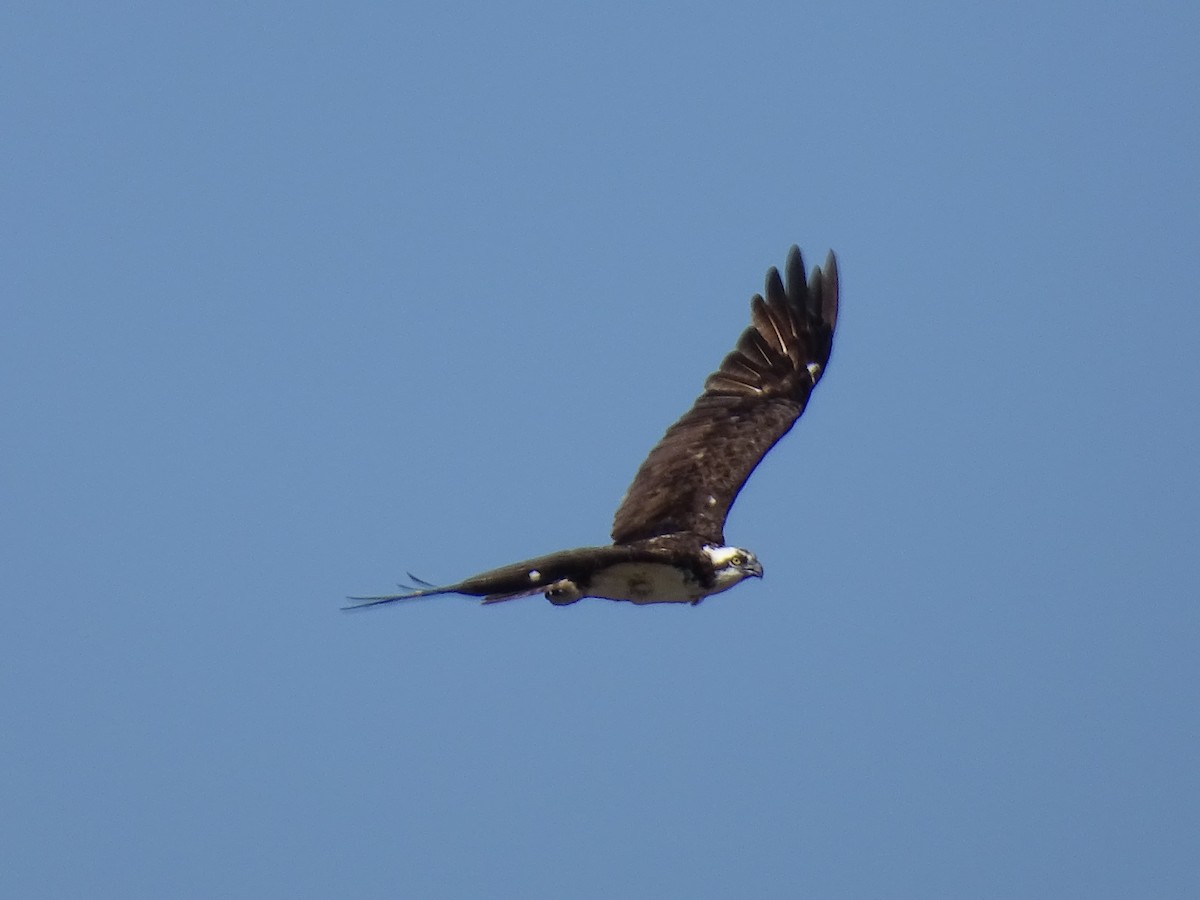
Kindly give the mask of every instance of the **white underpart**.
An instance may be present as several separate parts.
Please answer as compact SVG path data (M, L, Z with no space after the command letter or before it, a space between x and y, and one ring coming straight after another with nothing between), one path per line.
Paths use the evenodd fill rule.
M596 574L587 592L589 596L618 600L628 600L638 604L677 602L691 603L733 587L747 577L746 572L732 565L730 561L739 556L752 560L754 556L741 548L706 545L704 549L716 568L714 585L706 589L687 572L670 565L658 563L618 563Z
M588 595L615 600L628 600L638 604L670 602L694 602L711 592L705 590L687 573L670 565L655 563L618 563L598 573L589 587Z
M708 595L719 593L724 591L738 584L746 578L746 574L736 569L730 568L719 570L715 573L715 583L712 589L708 593Z

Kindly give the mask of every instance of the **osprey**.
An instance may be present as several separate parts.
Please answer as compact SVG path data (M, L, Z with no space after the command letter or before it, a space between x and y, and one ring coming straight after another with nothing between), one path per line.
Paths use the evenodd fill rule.
M417 584L402 594L352 598L350 609L443 594L477 595L487 604L543 593L552 604L567 605L586 596L643 603L699 603L704 597L727 590L749 576L762 577L763 568L752 552L725 544L724 523L736 496L758 463L801 415L829 360L838 307L838 279L835 254L829 252L824 269L815 266L808 280L799 248L792 246L786 259L784 279L773 266L766 274L765 296L755 294L750 301L751 323L717 369L706 379L704 391L687 413L672 425L642 464L615 515L611 545L567 550L498 568L447 586L434 586L410 575Z

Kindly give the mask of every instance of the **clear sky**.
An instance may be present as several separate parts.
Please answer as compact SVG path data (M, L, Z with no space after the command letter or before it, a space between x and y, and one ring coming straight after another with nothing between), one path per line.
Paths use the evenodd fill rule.
M10 4L0 16L0 298L0 562L6 614L0 633L0 894L6 897L857 898L1196 897L1200 892L1200 413L1200 164L1200 6L1192 2L1020 3L997 4L131 3ZM831 365L803 420L758 470L734 509L726 535L761 558L767 576L691 609L587 601L559 609L538 598L488 608L454 597L344 614L344 595L387 592L409 572L438 583L555 549L606 542L612 514L638 464L748 322L747 300L795 241L813 262L839 252L843 310Z

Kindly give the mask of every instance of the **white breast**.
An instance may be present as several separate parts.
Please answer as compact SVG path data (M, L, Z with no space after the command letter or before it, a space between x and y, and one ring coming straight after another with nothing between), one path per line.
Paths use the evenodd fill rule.
M619 563L597 573L588 589L588 595L607 599L631 601L638 604L673 602L693 602L708 594L689 573L666 564L646 563Z

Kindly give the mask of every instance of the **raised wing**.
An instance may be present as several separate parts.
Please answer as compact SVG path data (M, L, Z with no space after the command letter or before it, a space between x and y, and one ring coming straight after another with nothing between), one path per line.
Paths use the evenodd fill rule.
M806 283L804 264L798 247L791 247L785 265L786 285L774 266L767 272L765 295L751 298L751 326L742 333L735 348L706 380L704 392L685 415L672 425L642 464L615 515L612 538L618 544L675 532L692 532L716 544L724 545L723 526L731 505L757 464L800 416L829 359L837 314L838 286L836 259L831 250L824 268L815 267Z

